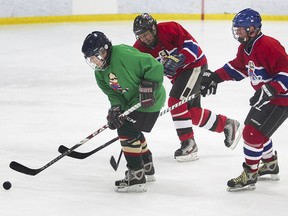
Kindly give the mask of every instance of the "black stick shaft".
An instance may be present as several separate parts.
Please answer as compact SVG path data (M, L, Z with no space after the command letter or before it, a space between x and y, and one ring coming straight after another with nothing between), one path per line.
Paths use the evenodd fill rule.
M15 161L12 161L9 166L10 166L10 168L14 170L25 174L34 176L46 169L61 159L65 156L70 154L71 152L85 143L103 131L108 128L108 124L106 124L93 133L88 136L72 147L70 148L66 151L43 166L37 169L33 169L25 166ZM125 116L129 114L139 108L142 105L139 103L135 105L121 114L121 116Z

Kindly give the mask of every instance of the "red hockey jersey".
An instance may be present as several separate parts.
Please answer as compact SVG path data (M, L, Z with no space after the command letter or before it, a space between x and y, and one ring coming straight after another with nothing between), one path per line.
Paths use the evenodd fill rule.
M270 102L277 105L288 106L288 57L284 47L276 39L262 34L253 42L252 47L249 53L244 49L246 45L242 44L238 47L238 52L236 58L232 60L227 63L221 68L215 71L223 80L233 80L238 81L248 77L250 78L250 82L252 86L255 90L259 89L262 85L267 83L276 89L279 95L274 99Z
M147 47L138 39L133 46L142 52L149 53L157 60L162 63L168 55L178 54L180 53L184 54L186 58L185 65L177 70L177 74L173 77L168 77L173 80L177 78L183 71L188 69L193 68L207 64L207 60L205 55L196 40L179 24L175 22L171 21L172 22L164 22L157 24L157 39L158 37L157 45L153 49Z

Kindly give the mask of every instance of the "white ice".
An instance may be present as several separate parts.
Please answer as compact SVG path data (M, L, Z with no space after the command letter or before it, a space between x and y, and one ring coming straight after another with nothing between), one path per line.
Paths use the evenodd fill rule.
M139 194L119 194L114 191L114 181L124 177L125 163L123 158L116 173L109 164L110 155L118 156L121 145L117 142L86 159L81 160L65 157L35 176L29 176L10 169L8 164L14 160L32 168L39 168L58 156L57 147L62 144L71 147L106 124L106 114L109 106L108 101L97 86L91 68L85 63L81 50L82 43L87 34L95 30L104 31L114 44L124 43L132 45L135 39L132 30L132 22L93 22L89 23L68 23L0 26L0 135L1 139L0 150L0 182L9 181L13 184L9 192L0 187L0 216L52 216L139 215L201 215L205 216L240 215L287 215L288 181L288 145L285 133L288 127L286 121L273 136L274 146L278 152L281 178L280 182L262 181L257 183L255 191L232 193L226 191L227 180L238 176L242 170L243 157L241 140L235 150L226 149L223 142L224 135L194 127L196 140L198 144L200 159L194 162L179 163L174 160L173 155L179 144L170 114L160 117L152 132L146 135L150 148L153 151L157 182L148 184L148 192ZM214 70L235 57L238 43L231 35L231 21L179 21L199 42L208 58L210 69ZM202 99L203 107L239 120L243 122L249 109L248 102L253 93L248 80L240 82L228 82L219 85L217 95ZM263 21L263 32L276 38L287 48L287 22L273 22ZM77 149L79 151L89 151L117 136L115 131L107 129ZM165 84L168 93L171 86L165 77Z

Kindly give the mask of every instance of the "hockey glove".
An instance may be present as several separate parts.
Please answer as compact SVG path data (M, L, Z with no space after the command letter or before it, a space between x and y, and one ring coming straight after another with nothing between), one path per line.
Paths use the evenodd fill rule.
M183 66L186 58L185 57L183 54L178 54L180 55L170 55L168 56L163 64L164 68L164 73L165 75L173 77L175 74L176 76L176 72L179 67Z
M126 118L125 116L119 117L122 113L120 105L114 105L108 110L107 121L108 125L111 130L114 130L121 127L123 125Z
M215 94L216 94L218 82L219 83L224 81L215 73L209 70L208 70L203 73L203 74L200 86L200 91L202 96L205 97L206 95Z
M140 83L139 88L139 94L140 92L139 100L143 108L147 108L154 105L155 101L154 91L155 85L155 83L148 81L144 80Z
M268 84L263 84L262 87L255 92L253 97L250 98L250 105L255 108L261 110L260 108L266 104L270 102L270 100L276 97L277 93L277 92L273 87Z

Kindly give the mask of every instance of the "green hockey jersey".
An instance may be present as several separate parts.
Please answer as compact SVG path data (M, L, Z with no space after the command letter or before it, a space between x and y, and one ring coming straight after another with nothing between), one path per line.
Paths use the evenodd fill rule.
M95 70L95 75L97 83L103 92L107 95L111 105L121 105L122 109L126 110L139 102L139 86L142 80L148 80L157 83L156 88L154 92L155 96L155 104L147 109L140 107L137 111L146 112L156 112L161 110L164 105L166 98L166 93L163 84L163 80L164 74L163 65L156 60L149 54L143 53L132 47L132 46L122 44L112 46L111 56L109 66L104 70Z

